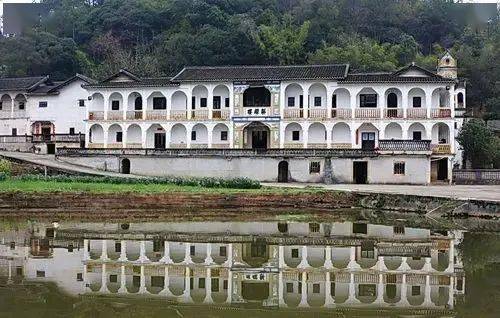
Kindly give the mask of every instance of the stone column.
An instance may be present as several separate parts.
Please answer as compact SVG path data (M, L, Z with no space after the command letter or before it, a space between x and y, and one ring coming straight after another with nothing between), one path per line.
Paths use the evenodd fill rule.
M126 265L121 265L120 285L120 287L118 290L118 293L123 294L127 293L126 283L125 266Z
M141 136L142 148L147 148L147 131L146 127L141 126Z
M212 288L211 274L211 270L212 269L208 268L206 270L206 276L205 289L206 295L203 301L203 303L209 303L209 304L213 303L212 294L211 296Z
M207 146L208 148L212 148L213 140L213 132L214 126L211 125L207 127ZM209 112L212 113L212 111Z
M432 305L431 292L430 279L430 275L426 275L424 290L424 301L422 305L422 306L427 307Z
M350 95L350 102L351 114L351 118L355 118L355 111L357 107L357 92L353 92L349 91Z
M402 261L400 266L399 266L397 270L400 271L410 271L411 269L407 262L407 257L402 257Z
M8 260L8 275L7 284L9 284L13 283L12 276L12 260Z
M190 294L190 271L191 271L189 267L186 267L185 270L185 278L184 291L181 297L182 302L189 303L193 302L192 298Z
M88 239L84 239L83 246L83 261L85 261L90 260L89 251L89 241Z
M15 97L11 99L11 116L9 117L14 118L15 101L15 100Z
M331 259L332 255L331 247L329 246L325 246L325 257L324 268L328 269L332 269L333 268L332 257Z
M126 251L126 241L124 240L122 240L120 244L120 256L118 260L122 262L124 262L128 260L127 258Z
M211 120L213 117L213 91L214 87L210 86L208 88L207 86L208 94L207 99L208 117ZM222 103L223 105L222 96L221 98L221 110L222 108Z
M383 274L379 274L379 277L377 287L377 297L375 301L375 303L379 304L379 305L384 303L384 289L383 278Z
M287 268L288 267L285 261L284 256L284 247L283 245L279 245L278 248L278 265L279 269Z
M101 256L100 255L100 260L104 261L108 261L109 259L108 255L107 254L107 247L106 240L101 240L102 245Z
M450 281L448 293L448 305L449 309L453 309L454 307L454 278L456 277L450 276Z
M165 263L166 264L172 264L174 263L170 256L170 250L169 241L164 241L164 254L160 261Z
M187 242L183 244L185 244L185 256L183 261L182 264L193 264L194 262L192 260L190 253L190 248L191 244Z
M106 266L106 265L104 262L101 266L101 287L99 291L101 293L107 293L109 292L107 286Z
M301 125L303 137L303 148L307 148L308 147L309 139L309 126L308 124L304 124L302 125Z
M173 295L169 288L169 271L168 266L165 266L164 269L164 289L159 293L164 296L169 297L173 296Z
M385 256L378 256L378 258L377 262L373 268L381 272L386 271L388 270L385 264L384 257Z
M233 288L232 271L230 270L228 270L228 283L227 294L226 303L231 304L232 302L232 292Z
M278 306L281 307L287 307L287 305L284 300L284 291L283 272L281 271L279 271L278 278Z
M404 306L408 306L409 305L407 297L407 287L406 274L404 274L402 275L401 292L401 298L399 303Z
M355 273L350 273L350 279L348 291L349 292L348 297L348 298L345 303L350 304L355 303L359 303L359 301L356 297L355 289L354 274Z
M145 271L144 265L141 265L140 268L140 281L139 294L142 294L147 293L147 290L145 282L145 276L144 269Z
M403 118L407 118L408 100L408 96L409 90L405 88L403 88L402 91L402 102L403 114Z
M82 276L83 284L83 291L84 293L91 292L91 290L88 286L88 269L87 264L84 264L83 267L83 272Z
M109 125L107 124L103 125L102 124L103 130L103 138L104 138L103 142L104 148L107 148L108 144L109 129Z
M109 103L109 96L105 95L103 95L103 99L104 105L103 109L104 113L104 120L107 120L108 118L108 111L110 106Z
M454 272L454 241L452 240L450 240L448 254L448 265L445 271L445 272L452 273Z
M301 259L301 261L297 267L302 269L311 267L308 262L307 259L307 246L303 245L305 246L302 246Z
M423 271L430 272L434 271L434 269L432 267L431 261L431 257L425 257L425 263L423 267L422 268Z
M301 280L301 300L298 306L299 307L309 307L309 305L307 301L308 294L307 289L307 274L306 272L302 272L301 275L302 275Z
M212 248L211 243L206 243L206 255L205 262L204 260L205 265L210 265L214 264L214 261L211 255Z
M332 136L333 132L332 129L334 129L330 126L328 126L326 132L326 138L327 148L331 148L332 144ZM331 117L331 109L329 112L329 113Z
M425 103L427 114L426 112L426 117L429 118L431 117L431 109L432 109L434 105L432 105L432 91L425 91Z
M150 261L146 255L145 241L141 241L140 244L140 255L138 261L141 262L148 262Z
M233 263L233 245L231 242L229 245L228 243L227 255L227 259L223 264L224 267L232 267Z
M325 275L325 302L324 306L327 307L332 307L335 305L335 301L333 297L332 299L331 292L331 274L330 272L326 272Z
M347 266L347 268L352 270L361 269L360 265L357 262L355 258L356 256L356 248L355 246L351 246L350 249L350 260Z

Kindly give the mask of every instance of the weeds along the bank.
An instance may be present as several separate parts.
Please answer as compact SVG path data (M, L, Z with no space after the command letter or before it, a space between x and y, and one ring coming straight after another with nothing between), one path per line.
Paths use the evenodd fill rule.
M42 181L46 182L77 183L91 183L114 184L143 184L141 185L156 184L187 186L213 188L251 189L261 189L261 184L257 181L246 178L231 178L227 179L223 178L201 177L162 177L140 178L126 178L103 176L81 176L59 175L50 176L38 175L25 175L13 177L8 177L8 174L0 174L0 181L8 179L23 181Z

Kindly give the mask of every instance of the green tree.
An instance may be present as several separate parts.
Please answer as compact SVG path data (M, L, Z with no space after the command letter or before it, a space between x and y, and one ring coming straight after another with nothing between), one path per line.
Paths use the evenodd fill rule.
M457 139L463 149L465 154L465 158L471 162L472 168L490 168L497 158L500 151L500 143L499 138L495 136L491 130L487 127L485 122L479 119L473 119L464 124L458 135Z

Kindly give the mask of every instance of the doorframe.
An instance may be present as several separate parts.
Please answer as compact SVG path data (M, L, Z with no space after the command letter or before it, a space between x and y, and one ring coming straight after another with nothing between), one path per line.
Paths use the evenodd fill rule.
M352 173L353 179L352 179L354 184L368 184L368 173L369 169L368 165L368 161L359 160L357 161L353 161L353 165L352 166L353 168ZM364 164L365 168L365 171L364 182L358 182L358 178L357 170L359 170L355 167L360 165L363 164Z

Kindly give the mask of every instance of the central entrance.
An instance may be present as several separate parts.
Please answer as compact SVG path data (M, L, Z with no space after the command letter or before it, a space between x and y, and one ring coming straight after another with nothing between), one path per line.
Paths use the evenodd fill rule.
M244 128L244 148L259 149L265 149L269 148L270 140L270 131L269 127L260 122L252 122Z

